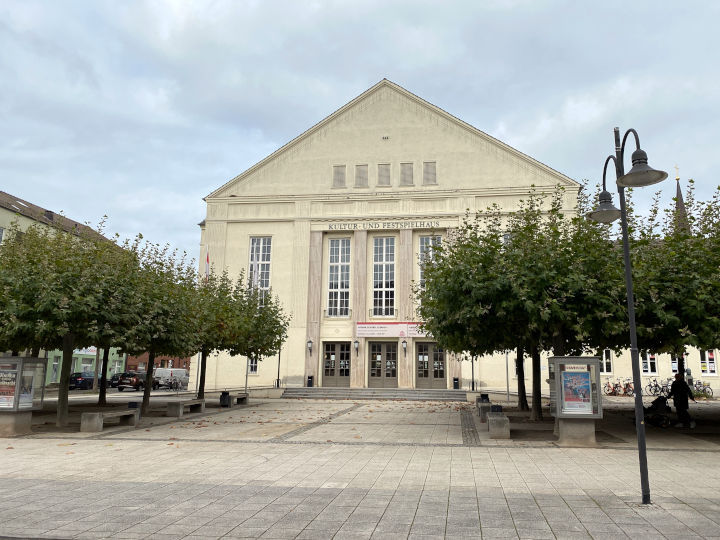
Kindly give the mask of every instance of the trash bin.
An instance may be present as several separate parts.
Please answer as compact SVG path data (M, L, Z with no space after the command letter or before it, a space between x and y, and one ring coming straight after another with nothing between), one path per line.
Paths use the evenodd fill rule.
M220 395L220 407L224 407L226 408L230 407L230 396L229 392L225 391L222 391Z
M480 396L480 402L487 403L491 402L490 401L489 398L489 394L485 393L481 393Z
M307 377L307 387L313 387L314 380L314 376L311 375Z
M502 412L503 410L503 409L502 405L491 405L490 412Z
M456 377L454 378L453 379L453 389L457 389L456 390L460 388L459 380L460 379Z

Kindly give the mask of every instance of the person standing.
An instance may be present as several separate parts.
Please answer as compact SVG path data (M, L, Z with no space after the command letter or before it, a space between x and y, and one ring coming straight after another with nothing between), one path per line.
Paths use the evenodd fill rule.
M670 391L668 398L672 397L678 419L678 423L674 427L687 427L694 428L696 424L689 414L689 403L688 399L692 399L695 402L692 391L684 379L683 374L677 373L675 376L675 381L671 384Z

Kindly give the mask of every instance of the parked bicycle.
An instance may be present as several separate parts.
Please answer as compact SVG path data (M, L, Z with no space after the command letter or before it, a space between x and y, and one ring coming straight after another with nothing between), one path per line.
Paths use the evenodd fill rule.
M625 394L625 386L620 383L619 377L614 383L610 381L610 379L607 380L605 386L604 384L603 390L604 394L610 396L617 396Z
M623 386L623 393L626 395L630 396L630 397L634 395L634 386L632 380L633 379L627 378Z
M653 378L650 383L646 385L645 390L645 394L656 396L660 395L663 387L657 382L657 378Z
M701 380L697 380L694 385L695 390L704 394L708 397L713 397L713 391L709 384L702 381Z

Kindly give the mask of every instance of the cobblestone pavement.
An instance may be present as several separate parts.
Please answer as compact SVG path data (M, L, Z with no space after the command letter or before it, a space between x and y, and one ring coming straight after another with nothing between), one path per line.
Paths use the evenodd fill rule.
M605 427L600 449L560 448L547 435L553 424L513 424L513 441L490 441L469 405L386 401L254 400L249 407L212 411L175 421L150 415L137 429L109 428L100 435L44 428L30 438L0 439L0 536L30 538L337 538L589 538L720 538L720 437L669 430L651 432L647 442L653 505L640 506L638 460L631 423L621 419Z

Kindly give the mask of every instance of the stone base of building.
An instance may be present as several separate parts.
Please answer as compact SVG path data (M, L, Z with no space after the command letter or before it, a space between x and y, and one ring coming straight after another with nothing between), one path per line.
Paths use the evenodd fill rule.
M579 446L592 447L597 446L595 431L595 419L581 419L561 418L557 420L558 436L558 444L562 446Z
M32 411L23 411L21 412L0 412L0 437L12 437L30 434L32 432L31 428L32 422Z

